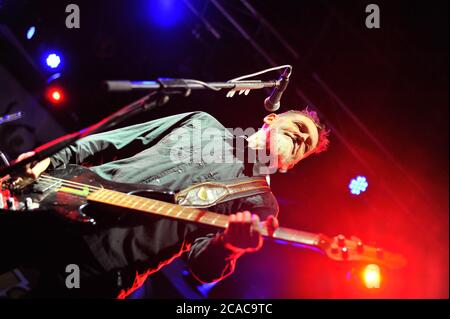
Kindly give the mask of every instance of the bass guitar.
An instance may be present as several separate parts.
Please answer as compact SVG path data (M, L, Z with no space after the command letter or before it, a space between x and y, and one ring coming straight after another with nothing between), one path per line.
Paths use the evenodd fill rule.
M161 190L149 185L119 183L106 180L86 168L76 165L67 165L66 168L54 170L42 175L36 180L23 184L19 187L3 182L2 187L2 205L11 213L33 212L35 210L45 210L54 211L59 216L77 223L87 224L96 227L97 221L93 208L98 206L110 208L114 211L132 213L170 218L187 222L200 224L220 229L226 228L228 224L228 216L197 208L181 206L174 203L174 193ZM318 251L336 261L353 261L375 263L391 268L399 268L405 265L406 261L403 256L372 246L364 244L361 240L355 237L347 238L342 235L331 237L321 234L302 231L283 227L279 227L270 234L266 228L262 228L262 235L272 240L290 243Z

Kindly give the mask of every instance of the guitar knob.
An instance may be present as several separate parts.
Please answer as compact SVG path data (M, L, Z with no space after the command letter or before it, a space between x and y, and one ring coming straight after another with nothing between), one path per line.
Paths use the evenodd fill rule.
M343 247L341 250L341 254L343 259L347 259L348 257L348 249L347 247Z
M33 202L31 198L29 197L28 196L25 200L25 207L27 210L31 210L33 207Z
M357 252L359 253L363 253L364 249L364 246L362 242L360 241L358 241L357 246Z
M7 205L7 208L11 210L16 210L14 198L12 197L8 197L6 201Z
M345 236L341 234L337 236L338 246L340 247L344 247L345 245Z

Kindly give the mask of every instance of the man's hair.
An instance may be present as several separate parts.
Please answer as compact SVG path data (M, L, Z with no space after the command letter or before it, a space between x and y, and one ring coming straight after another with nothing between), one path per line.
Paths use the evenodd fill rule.
M318 141L318 143L315 149L314 153L320 153L324 151L328 148L329 144L329 140L328 137L330 132L325 125L321 124L320 120L316 111L310 110L307 106L305 109L301 110L290 110L283 113L281 114L301 114L311 119L317 127L319 136Z

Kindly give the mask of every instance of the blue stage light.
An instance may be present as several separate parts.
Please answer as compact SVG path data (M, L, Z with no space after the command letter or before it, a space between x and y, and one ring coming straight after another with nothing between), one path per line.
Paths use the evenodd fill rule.
M183 15L184 5L182 1L172 0L154 0L149 2L149 8L152 21L156 24L163 27L169 27L173 26L178 23L181 19Z
M357 176L357 177L351 180L349 185L348 186L350 190L351 194L358 195L359 195L363 192L365 192L368 186L368 183L366 177L362 176Z
M36 31L36 30L35 26L32 26L27 30L26 37L28 40L32 39L32 38L34 35Z
M214 286L216 286L218 282L210 282L212 283L208 283L202 284L197 286L197 290L203 295L201 296L207 297Z
M48 67L55 69L59 67L61 63L61 58L58 54L54 53L49 53L51 54L48 54L45 60Z

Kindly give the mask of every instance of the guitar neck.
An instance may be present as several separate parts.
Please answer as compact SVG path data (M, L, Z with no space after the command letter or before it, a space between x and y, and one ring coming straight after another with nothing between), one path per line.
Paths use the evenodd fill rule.
M150 214L170 218L211 226L224 229L228 226L228 216L195 208L186 207L174 204L156 200L105 189L101 189L90 194L86 197L89 201L119 207ZM299 244L308 247L319 247L321 235L302 231L279 227L273 233L269 233L266 228L262 228L261 232L264 237L287 242Z

